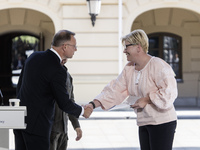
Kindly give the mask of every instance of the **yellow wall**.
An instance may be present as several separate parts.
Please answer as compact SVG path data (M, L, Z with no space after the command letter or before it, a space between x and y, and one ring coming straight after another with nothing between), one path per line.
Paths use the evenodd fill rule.
M0 0L0 30L0 34L1 34L13 31L27 31L38 35L42 33L45 39L45 49L50 48L51 41L54 33L61 29L66 29L71 30L76 33L76 35L78 50L75 54L73 59L69 60L66 65L74 78L75 98L78 103L85 103L93 99L110 80L117 77L119 68L118 65L118 36L119 32L118 27L118 0L102 0L101 12L98 16L94 27L92 26L89 14L87 9L86 0L9 0ZM122 9L123 22L122 23L122 35L127 34L132 30L137 28L141 28L145 30L147 34L157 32L168 32L176 34L182 37L182 55L183 83L178 83L179 95L180 98L198 98L199 94L200 62L200 29L199 31L200 23L199 24L200 16L200 2L191 0L122 0L123 4ZM123 67L126 63L126 58L123 56Z

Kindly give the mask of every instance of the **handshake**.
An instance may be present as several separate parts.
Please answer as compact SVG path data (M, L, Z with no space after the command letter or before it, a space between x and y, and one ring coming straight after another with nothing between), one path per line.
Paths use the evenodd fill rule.
M90 102L88 102L90 103L82 106L84 108L84 112L83 117L88 118L89 118L92 113L94 108L96 107L94 102L92 101Z

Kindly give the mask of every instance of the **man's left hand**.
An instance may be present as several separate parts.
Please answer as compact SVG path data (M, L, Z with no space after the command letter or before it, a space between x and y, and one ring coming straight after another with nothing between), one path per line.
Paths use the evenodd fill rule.
M77 134L76 141L79 141L82 137L82 132L81 128L76 128L75 130Z

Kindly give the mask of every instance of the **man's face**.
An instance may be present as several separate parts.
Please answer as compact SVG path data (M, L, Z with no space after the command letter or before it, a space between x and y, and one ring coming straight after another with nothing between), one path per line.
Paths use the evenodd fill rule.
M74 36L72 34L71 36L71 40L66 42L64 45L65 45L65 47L64 54L65 58L72 58L75 52L76 50L77 52L76 41L76 40Z

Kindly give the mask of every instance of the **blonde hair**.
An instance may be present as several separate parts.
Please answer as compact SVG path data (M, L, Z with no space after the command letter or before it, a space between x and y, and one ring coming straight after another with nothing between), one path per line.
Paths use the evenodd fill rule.
M136 29L138 30L135 30L128 34L123 37L122 38L122 43L124 46L126 40L128 42L131 44L135 44L140 45L143 49L145 53L148 53L149 41L147 36L145 32L141 29Z

